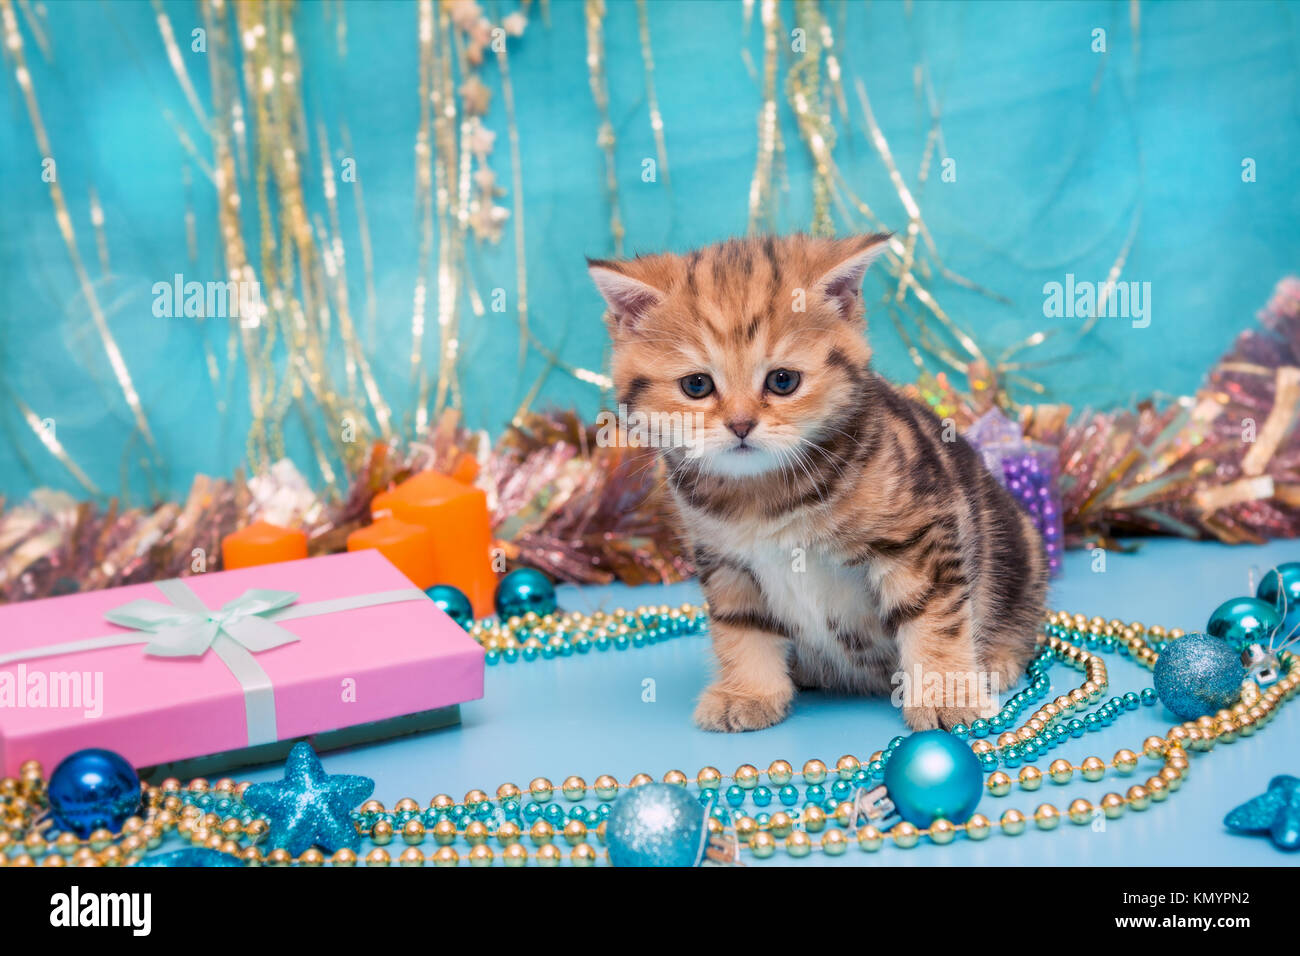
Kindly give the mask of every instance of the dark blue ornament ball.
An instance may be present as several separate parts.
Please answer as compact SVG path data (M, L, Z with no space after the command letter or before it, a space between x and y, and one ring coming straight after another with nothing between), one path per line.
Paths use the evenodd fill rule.
M606 823L606 840L611 864L621 867L695 867L701 862L707 837L705 808L683 788L661 783L650 783L624 791L614 804Z
M1247 674L1239 653L1223 641L1205 635L1190 634L1173 641L1160 653L1153 671L1154 685L1160 699L1175 715L1184 720L1193 720L1231 706L1239 698L1241 685Z
M967 743L944 730L931 730L912 734L893 752L885 766L884 783L890 798L904 820L919 827L928 827L934 820L942 818L954 823L964 823L973 813L983 792L984 778L980 762Z
M468 629L474 622L473 608L467 596L455 586L443 584L437 584L427 589L426 593L440 609L464 629Z
M541 572L531 568L519 568L506 575L498 585L495 596L495 605L498 616L503 620L533 612L541 616L556 612L557 600L554 586L549 578Z
M1300 609L1300 562L1286 562L1265 573L1258 587L1256 597L1273 606L1280 612L1285 608L1288 615Z
M64 759L53 771L48 783L48 799L56 825L84 839L97 829L106 829L116 834L121 832L124 822L138 812L141 802L141 787L139 778L131 764L118 754L104 749L87 749L75 753Z
M1206 626L1206 633L1222 640L1239 651L1253 643L1266 643L1273 632L1281 623L1280 615L1274 605L1257 598L1239 597L1224 602L1213 612Z

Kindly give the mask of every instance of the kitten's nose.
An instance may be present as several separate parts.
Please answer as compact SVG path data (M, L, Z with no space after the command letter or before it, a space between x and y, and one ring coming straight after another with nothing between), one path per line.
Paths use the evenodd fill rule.
M726 423L726 428L743 440L753 429L757 423L754 419L734 419Z

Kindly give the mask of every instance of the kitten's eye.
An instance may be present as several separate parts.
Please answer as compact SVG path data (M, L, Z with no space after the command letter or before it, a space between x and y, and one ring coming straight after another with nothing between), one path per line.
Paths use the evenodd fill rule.
M684 394L693 399L701 399L706 397L714 391L714 384L712 379L709 375L702 373L694 373L683 377L678 381Z
M800 372L784 369L777 369L770 372L767 376L765 384L767 390L777 395L784 396L792 394L799 386L801 379Z

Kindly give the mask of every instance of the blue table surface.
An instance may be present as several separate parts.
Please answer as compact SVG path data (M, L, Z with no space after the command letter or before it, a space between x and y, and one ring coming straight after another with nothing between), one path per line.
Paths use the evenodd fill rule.
M448 793L458 799L474 787L494 793L499 784L545 776L556 784L572 773L591 781L604 772L625 781L639 771L661 779L665 772L715 766L727 774L746 762L763 769L780 757L798 767L814 756L831 764L844 753L865 757L907 730L889 700L801 692L787 721L763 731L729 735L700 731L690 721L695 698L710 679L711 661L707 636L690 636L643 647L488 667L484 699L462 706L462 726L322 755L327 772L363 774L376 780L375 796L389 806L408 795L425 805L435 793ZM1300 856L1276 850L1267 838L1231 834L1222 824L1225 812L1263 791L1274 774L1300 774L1300 706L1286 706L1262 732L1193 756L1189 780L1165 801L1115 820L1006 837L996 833L982 843L960 839L945 848L923 843L906 852L889 845L870 855L852 846L844 856L793 861L782 851L758 865L791 864L934 866L1045 865L1298 865ZM1220 601L1247 592L1251 575L1300 556L1300 545L1291 541L1244 548L1173 540L1149 540L1134 554L1105 553L1104 570L1095 570L1092 552L1071 552L1049 598L1051 608L1192 630L1200 629ZM1110 727L1068 742L1050 753L1078 763L1092 754L1108 760L1121 747L1137 750L1147 735L1163 735L1177 719L1160 705L1125 713ZM1080 795L1093 800L1146 779L1159 765L1144 758L1136 775L1056 786L1046 782L1036 794L1014 790L1004 799L985 794L978 809L993 819L1012 806L1028 813L1045 800L1062 808ZM692 581L665 587L561 587L561 608L593 610L701 600L698 586ZM1151 686L1151 673L1116 655L1107 655L1112 694ZM1051 669L1053 697L1076 685L1077 672L1058 664ZM264 766L232 774L241 780L278 779L278 767ZM642 700L647 680L654 681L654 701Z

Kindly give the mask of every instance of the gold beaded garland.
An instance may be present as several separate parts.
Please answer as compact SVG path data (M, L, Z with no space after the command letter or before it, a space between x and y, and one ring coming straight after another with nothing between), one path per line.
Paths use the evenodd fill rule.
M759 830L752 835L749 842L750 851L758 858L762 859L770 857L775 851L776 839L769 830Z
M1035 824L1039 829L1046 830L1055 829L1060 821L1060 812L1056 807L1050 804L1044 803L1035 810L1034 817Z
M986 786L990 793L994 796L1005 796L1011 791L1011 780L1009 776L1002 771L996 771L989 776Z
M858 842L860 847L865 851L872 852L879 850L883 844L883 834L874 826L868 825L858 830Z
M936 819L929 825L928 832L930 840L937 845L945 845L953 842L958 832L956 826L946 819Z
M834 828L826 831L821 838L821 847L824 852L832 856L842 855L848 847L848 840L843 829Z
M915 847L919 841L920 833L919 829L912 824L905 821L897 824L891 829L890 834L897 846L904 849Z
M1083 825L1089 823L1092 818L1094 810L1093 805L1086 799L1082 798L1078 798L1071 802L1067 810L1068 816L1071 822L1077 825Z
M29 760L15 778L0 778L0 866L110 866L131 864L173 832L190 843L236 857L247 865L388 866L395 860L384 847L400 835L406 847L396 859L401 866L457 866L463 857L452 844L462 836L470 848L464 856L474 866L491 866L499 856L504 865L558 865L566 856L555 843L556 830L544 820L537 820L527 832L536 849L531 855L518 824L506 820L493 829L480 820L469 820L462 829L445 817L430 827L417 818L396 826L384 818L359 828L374 846L363 858L346 848L327 856L314 847L295 858L285 850L258 847L269 831L265 819L243 820L205 811L185 800L213 792L241 802L249 783L198 778L185 783L171 777L154 786L142 785L142 813L127 820L118 834L99 829L83 841L67 831L47 840L36 821L44 806L45 784L40 764ZM1096 806L1083 797L1071 801L1065 811L1045 802L1031 816L1037 829L1056 829L1062 817L1083 826L1100 814L1116 820L1128 809L1142 812L1180 788L1190 767L1189 752L1204 752L1257 732L1300 690L1294 655L1286 651L1282 656L1284 677L1266 690L1247 680L1240 700L1215 714L1171 727L1164 737L1151 735L1143 741L1140 754L1160 764L1153 776L1121 793L1107 792ZM764 825L742 814L731 825L741 845L758 858L770 857L779 845L798 858L818 849L833 856L844 852L853 837L863 852L879 851L887 835L899 849L915 847L923 836L939 846L949 844L962 832L971 840L987 839L996 824L977 813L962 825L938 819L925 829L901 822L885 834L869 824L851 833L854 805L846 800L831 813L812 803L801 811L777 811ZM1096 655L1053 636L1046 641L1061 658L1085 672L1084 683L1035 711L1021 728L1000 735L997 748L987 739L970 742L973 752L987 753L1033 739L1056 720L1104 694L1108 682L1104 662ZM1078 766L1055 759L1044 773L1031 765L1020 769L1016 782L1025 791L1038 790L1044 777L1063 786L1077 773L1090 781L1101 780L1109 769L1124 777L1137 771L1138 752L1121 748L1109 762L1091 755ZM769 763L767 783L783 787L799 775L807 785L822 784L831 776L850 781L864 762L845 754L829 769L822 760L808 760L798 772L784 759ZM1122 638L1138 662L1151 667L1158 655L1147 642L1164 632L1135 623L1122 628L1114 622L1088 625L1093 633ZM588 841L592 832L582 820L568 820L561 829L571 866L592 866L602 855ZM1023 833L1030 818L1011 808L1003 813L995 827L1011 837ZM614 776L600 775L591 789L602 803L615 799L621 787ZM729 779L744 790L753 790L765 774L745 763ZM581 802L589 789L581 777L569 776L558 789L567 801ZM538 804L553 800L556 788L545 777L532 780L526 793ZM714 767L704 767L693 778L700 788L720 789L728 778ZM986 786L995 797L1010 793L1012 779L1000 770L989 776ZM429 808L445 812L459 806L452 797L440 793L430 801ZM471 789L460 806L471 809L489 801L485 791ZM508 782L495 790L499 800L518 800L524 792ZM419 813L419 804L409 797L396 802L394 813ZM663 777L670 785L687 786L691 778L674 769ZM363 814L386 814L381 802L370 799L361 808ZM438 848L427 858L420 846L430 834ZM648 774L636 774L626 786L633 787L653 781ZM1080 619L1058 612L1048 619L1065 624ZM720 819L708 819L711 833L726 830ZM593 831L598 842L605 843L604 820ZM883 759L878 750L866 762ZM1171 629L1170 641L1182 635Z

